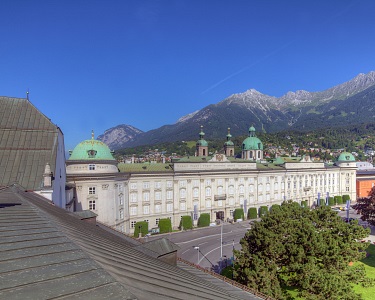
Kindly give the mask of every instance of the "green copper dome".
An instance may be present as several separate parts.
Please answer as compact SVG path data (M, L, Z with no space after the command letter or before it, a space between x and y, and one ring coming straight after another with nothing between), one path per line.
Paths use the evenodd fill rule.
M203 126L201 126L201 132L199 133L200 139L197 141L196 146L202 146L207 147L208 145L207 141L203 138L205 134L203 131Z
M339 155L338 160L340 162L346 161L351 162L355 162L355 158L354 157L351 153L347 152L343 152Z
M242 145L242 149L245 150L263 150L263 145L259 138L258 139L255 135L255 129L252 125L249 129L249 137L248 137L243 141Z
M78 144L71 153L71 154L68 160L115 160L110 150L107 145L100 141L96 140L92 137L92 139L90 140L86 140Z

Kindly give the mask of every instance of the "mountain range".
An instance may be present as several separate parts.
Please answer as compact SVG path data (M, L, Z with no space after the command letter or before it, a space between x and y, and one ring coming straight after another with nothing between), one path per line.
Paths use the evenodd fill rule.
M231 134L235 136L246 134L250 125L253 124L258 131L275 132L288 129L311 130L327 127L337 127L346 125L373 122L375 118L375 71L365 74L361 73L351 80L323 91L313 92L302 90L287 93L279 98L263 94L253 89L238 94L234 94L216 104L212 104L192 113L182 117L173 125L165 125L159 128L144 132L130 125L119 125L105 131L98 139L104 142L112 149L116 149L168 142L187 140L197 140L199 136L200 126L203 125L206 139L225 139L228 126L231 130Z

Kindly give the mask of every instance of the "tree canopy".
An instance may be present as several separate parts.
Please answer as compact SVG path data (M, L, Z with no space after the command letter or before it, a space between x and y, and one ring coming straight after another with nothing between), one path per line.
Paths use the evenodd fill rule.
M356 203L353 208L360 214L361 214L361 220L366 221L370 224L375 226L375 187L372 187L368 197L357 198L357 203Z
M360 295L354 293L350 283L370 284L370 280L366 279L364 267L360 265L349 266L350 262L355 262L365 257L365 250L370 244L359 242L369 235L369 230L363 228L355 221L351 223L346 223L330 208L325 206L312 210L305 208L294 202L284 202L280 209L272 210L251 228L241 240L242 250L235 250L236 262L234 273L236 281L241 283L277 299L288 299L288 294L283 287L287 286L298 291L298 296L307 299L361 299Z

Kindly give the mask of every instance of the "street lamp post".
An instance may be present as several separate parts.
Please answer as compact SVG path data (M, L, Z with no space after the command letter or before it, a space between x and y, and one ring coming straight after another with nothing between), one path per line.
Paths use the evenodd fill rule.
M199 246L193 246L194 249L197 250L198 257L197 264L198 266L199 264Z

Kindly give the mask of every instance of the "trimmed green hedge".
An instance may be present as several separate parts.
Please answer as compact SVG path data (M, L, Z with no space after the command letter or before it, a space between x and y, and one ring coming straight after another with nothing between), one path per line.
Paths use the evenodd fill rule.
M334 201L337 205L342 204L343 204L343 201L342 196L334 196Z
M172 227L171 220L168 218L163 218L165 219L160 219L159 222L160 233L167 233L172 232Z
M278 204L273 204L270 209L271 213L273 211L277 211L281 210L281 206Z
M254 207L252 207L248 209L247 219L256 219L257 217L257 209Z
M234 221L238 221L236 220L240 219L244 220L244 212L242 208L238 208L234 210L233 215Z
M134 233L134 237L138 238L139 237L139 233L141 233L141 236L145 236L148 232L148 223L146 221L142 221L140 222L136 222L135 227Z
M268 207L266 206L261 206L259 209L259 217L261 217L267 214L268 212Z
M343 195L342 197L344 205L345 203L346 205L346 201L349 200L350 200L350 196L348 195Z
M192 220L191 216L182 216L180 221L179 228L181 230L185 230L192 229L193 227Z
M329 197L328 200L329 207L330 206L334 206L335 204L334 198L333 197Z
M200 227L204 227L209 226L210 222L210 214L208 213L203 213L199 216L197 226Z

